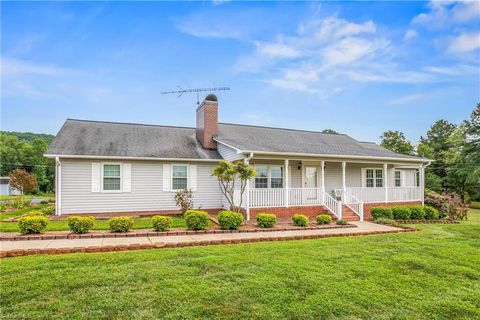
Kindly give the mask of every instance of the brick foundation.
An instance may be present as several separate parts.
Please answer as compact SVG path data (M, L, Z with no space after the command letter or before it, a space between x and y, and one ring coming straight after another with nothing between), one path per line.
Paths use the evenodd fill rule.
M390 207L406 205L422 205L421 201L411 201L409 202L394 202L386 203L382 202L374 203L365 203L364 206L364 220L373 220L373 219L370 212L371 208L376 207L382 206L383 207Z
M290 218L294 214L302 214L307 216L313 218L320 214L330 214L327 209L323 206L300 206L298 207L280 207L258 208L254 208L250 209L250 219L254 220L257 214L262 213L271 213L275 214L279 218Z

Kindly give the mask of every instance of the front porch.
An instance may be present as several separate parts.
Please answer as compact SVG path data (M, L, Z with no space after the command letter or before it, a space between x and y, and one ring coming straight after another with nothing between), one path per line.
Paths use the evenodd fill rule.
M258 158L245 159L256 168L257 177L248 183L245 195L244 206L247 213L247 219L250 219L250 210L256 212L263 208L267 211L282 208L293 208L302 214L302 208L310 212L314 207L322 208L339 219L352 215L357 216L357 220L364 221L364 207L369 208L372 204L417 203L423 203L424 167L422 163L414 165L400 162L382 162L346 160L342 161L311 159L271 159Z

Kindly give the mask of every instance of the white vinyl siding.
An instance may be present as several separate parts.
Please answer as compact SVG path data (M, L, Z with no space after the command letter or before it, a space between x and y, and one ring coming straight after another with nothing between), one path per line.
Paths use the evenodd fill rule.
M61 181L62 213L66 214L73 213L129 212L163 210L177 210L174 199L174 191L163 191L163 162L157 161L131 161L131 191L127 193L123 192L106 193L102 192L92 192L91 188L92 174L92 160L62 159L62 177ZM216 163L188 163L196 166L196 182L198 186L193 193L194 207L207 208L222 208L222 198L217 179L211 175L211 170Z
M243 154L239 153L237 153L237 150L227 146L221 143L217 143L217 150L224 160L229 161L233 161L240 160L244 158Z

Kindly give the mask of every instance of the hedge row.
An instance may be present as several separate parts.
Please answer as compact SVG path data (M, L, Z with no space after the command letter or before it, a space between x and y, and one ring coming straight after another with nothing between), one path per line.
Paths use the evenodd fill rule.
M430 206L425 206L417 205L415 206L406 206L384 207L375 207L371 209L371 214L374 220L384 219L397 220L434 220L439 219L439 214L438 210Z

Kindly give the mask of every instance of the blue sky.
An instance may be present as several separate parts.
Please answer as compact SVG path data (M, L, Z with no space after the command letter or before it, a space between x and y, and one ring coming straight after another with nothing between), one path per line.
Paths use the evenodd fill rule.
M190 126L194 126L196 95L161 95L160 91L193 87L230 86L232 91L219 93L220 121L313 130L334 129L361 140L378 141L382 132L389 129L403 131L414 143L438 119L443 118L455 123L467 118L480 98L480 2L243 2L216 1L212 2L77 2L1 2L1 130L56 133L66 118Z

